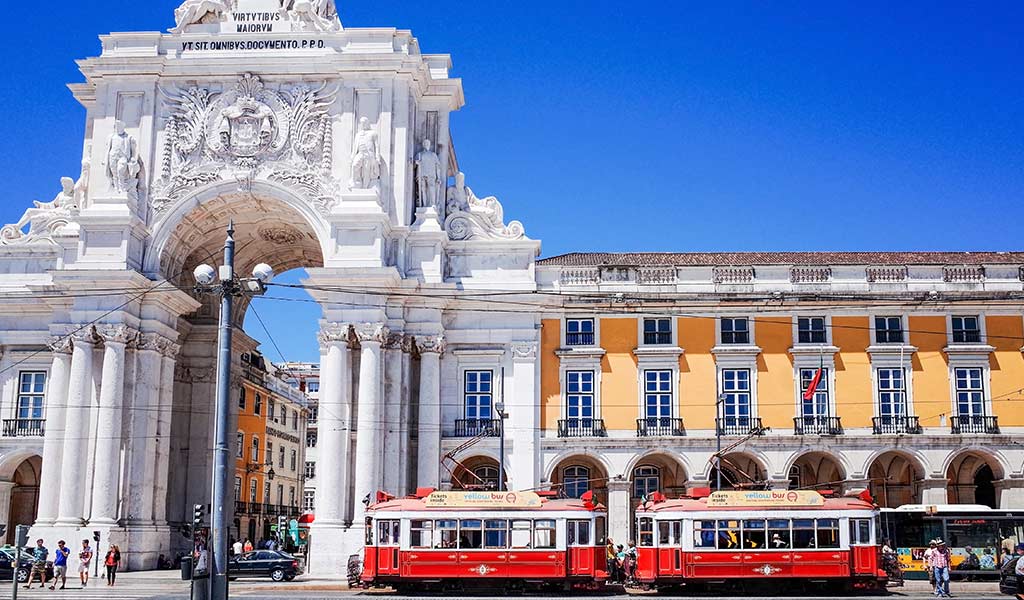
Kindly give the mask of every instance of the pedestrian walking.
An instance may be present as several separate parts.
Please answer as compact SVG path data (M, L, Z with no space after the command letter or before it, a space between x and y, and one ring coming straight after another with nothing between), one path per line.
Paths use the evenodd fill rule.
M40 589L44 588L47 582L46 565L49 551L44 545L44 539L38 539L36 546L33 550L33 561L27 585L24 586L25 589L30 589L34 578L38 573L41 584Z
M93 552L88 539L82 539L82 548L78 555L79 561L79 574L82 588L87 587L89 578L89 572L91 561L93 558Z
M243 550L243 544L240 540L236 540L233 544L232 549L233 555L237 556L242 554Z
M247 538L246 539L243 546L244 553L245 552L249 552L253 551L253 545L251 541Z
M63 590L66 586L67 560L70 553L70 548L66 548L64 540L59 540L53 563L54 576L53 581L49 589L55 590L59 578L60 581L60 589Z
M105 557L104 564L106 570L107 584L109 586L115 586L116 575L121 558L119 547L115 544L111 544Z
M934 539L929 542L929 548L924 551L923 558L924 565L930 585L934 588L935 582L934 572L931 566L931 556L936 551L937 541Z
M628 561L629 567L626 572L627 582L631 583L635 581L635 575L638 565L638 553L635 542L631 541L628 545L626 552L626 556Z
M608 537L606 541L606 566L608 582L612 583L616 583L617 567L617 554L614 543L612 538Z
M951 552L942 539L936 540L936 547L929 557L929 561L935 580L935 590L934 594L938 597L951 597L949 586L950 580Z

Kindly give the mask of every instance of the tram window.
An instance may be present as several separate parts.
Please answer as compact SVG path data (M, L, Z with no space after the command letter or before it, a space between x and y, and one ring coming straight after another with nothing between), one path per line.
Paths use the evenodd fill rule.
M606 544L606 521L605 517L597 517L595 521L596 524L595 529L596 544L602 546Z
M836 548L840 547L839 534L839 521L836 519L819 519L817 522L817 548Z
M755 520L743 520L743 547L746 549L765 549L767 540L765 528L766 524L765 520L761 519Z
M485 521L485 526L484 547L490 549L504 549L508 547L508 521L503 519L497 520L490 519Z
M433 522L429 520L412 520L411 527L410 548L432 548L432 542Z
M571 520L567 522L567 544L570 546L586 546L590 545L590 521L586 520Z
M723 521L718 521L718 541L717 548L721 550L734 550L740 548L740 525L739 521Z
M867 545L871 544L870 536L871 530L871 521L864 519L850 519L850 540L851 544L860 545Z
M714 549L716 546L716 536L715 521L694 521L694 546L697 548L709 548Z
M365 535L365 546L374 546L374 534L373 519L368 516L365 520L365 525L364 529Z
M399 545L399 527L400 521L396 520L383 520L378 522L378 546L395 546Z
M528 520L514 520L511 524L511 547L514 549L527 549L531 547L532 530L532 523Z
M534 549L546 549L555 548L556 544L556 532L554 520L538 520L535 522L534 541Z
M773 549L787 549L791 547L790 528L790 521L786 519L775 519L767 521L768 529L768 548Z
M435 525L434 540L434 547L447 549L458 547L458 522L454 520L438 520Z
M810 519L793 519L793 547L797 549L807 549L816 547L814 524L814 520Z
M639 536L639 545L642 547L653 547L654 543L653 518L640 518L638 528Z
M483 545L483 532L482 534L483 522L480 520L462 520L460 523L459 536L459 548L464 549L481 549Z
M673 546L681 543L681 521L658 521L658 542L659 546Z

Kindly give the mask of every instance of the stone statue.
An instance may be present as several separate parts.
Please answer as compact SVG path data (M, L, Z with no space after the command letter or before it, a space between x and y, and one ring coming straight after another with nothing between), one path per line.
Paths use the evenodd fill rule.
M137 140L125 131L125 124L118 120L115 124L115 133L111 134L107 144L106 164L107 174L110 179L113 190L119 193L126 193L132 201L137 199L138 193L139 176L141 167Z
M173 33L180 33L186 27L193 24L207 22L211 19L207 16L212 14L212 18L218 20L222 18L225 13L229 11L228 5L223 0L186 0L175 12L176 26L170 30Z
M59 220L65 220L77 212L75 181L69 177L62 177L61 182L62 188L52 202L33 201L34 208L28 209L16 224L4 227L0 233L0 241L9 242L21 239L38 237L49 233L52 225ZM23 231L26 225L30 226L28 232Z
M281 0L281 9L292 15L294 19L305 25L307 29L324 32L341 30L341 26L336 7L335 0Z
M91 144L90 144L83 159L82 164L80 177L74 185L74 198L78 207L84 206L88 193L89 185L89 181L91 173Z
M502 204L494 197L478 198L466 184L466 175L460 171L455 178L455 185L447 189L447 208L448 216L445 226L452 240L462 240L478 237L482 238L515 240L525 238L525 229L519 221L513 221L506 226Z
M443 180L443 169L440 158L432 149L432 141L426 138L422 144L422 150L417 154L415 162L418 197L417 206L421 208L433 207L437 208Z
M355 136L351 158L352 164L352 178L350 186L353 189L371 189L379 186L380 174L380 160L378 144L378 135L371 127L369 120L364 117L359 120L359 129Z

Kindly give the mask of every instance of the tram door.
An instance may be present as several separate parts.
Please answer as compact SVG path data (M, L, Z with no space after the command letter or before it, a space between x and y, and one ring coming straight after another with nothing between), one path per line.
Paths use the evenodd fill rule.
M682 576L682 563L681 548L682 544L681 529L681 521L677 520L657 521L658 547L658 576Z
M591 520L567 520L567 536L568 572L569 576L586 576L593 575L595 566L594 561L595 553L592 547Z
M399 575L399 560L400 520L377 520L377 529L378 575Z
M853 556L853 573L860 575L874 575L878 567L878 547L871 538L874 528L872 519L849 519L851 552Z

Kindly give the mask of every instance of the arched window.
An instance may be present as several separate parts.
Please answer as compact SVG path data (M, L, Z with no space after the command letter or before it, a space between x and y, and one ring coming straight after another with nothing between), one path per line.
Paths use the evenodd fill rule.
M473 470L474 475L480 479L483 485L490 489L498 489L499 475L499 471L497 467L491 466L482 466Z
M633 474L634 487L633 488L633 498L642 498L654 492L659 491L661 486L660 473L660 469L653 466L648 465L635 468Z
M585 493L591 489L590 480L590 469L582 466L568 466L563 471L563 489L566 495L571 498L580 498Z
M789 485L790 489L800 489L802 486L802 476L801 467L798 465L793 465L789 472Z

